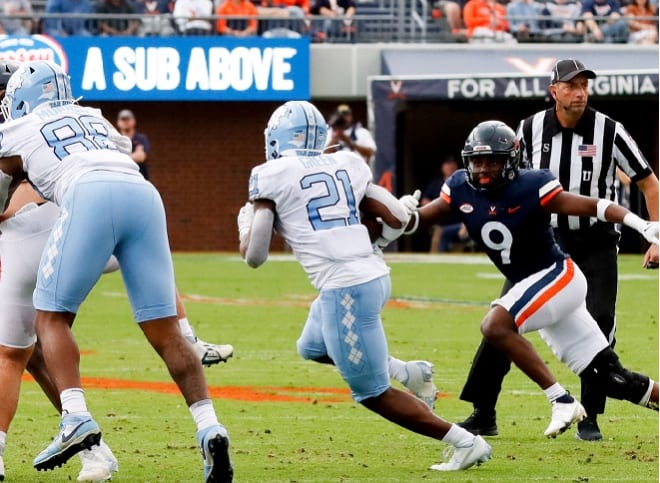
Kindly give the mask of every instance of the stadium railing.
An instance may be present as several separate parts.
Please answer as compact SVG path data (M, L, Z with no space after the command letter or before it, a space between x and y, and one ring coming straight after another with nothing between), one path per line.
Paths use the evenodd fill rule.
M272 37L283 36L293 37L309 35L312 40L336 43L404 42L425 43L466 41L464 36L460 39L444 25L440 24L432 17L425 0L411 0L399 2L408 12L413 9L417 12L413 15L401 15L401 9L395 9L385 0L371 1L359 4L358 14L349 19L341 17L308 16L304 18L286 18L261 15L256 17L260 25L258 34ZM131 20L138 20L141 25L138 35L182 35L176 28L175 18L170 14L151 15L137 14L55 14L36 11L30 14L12 15L0 15L0 24L7 20L24 20L31 21L32 27L31 33L46 33L43 28L45 20L84 22L92 34L98 34L98 22L104 20L122 21ZM519 39L520 42L597 42L590 33L565 38L555 35L559 29L546 29L540 35ZM213 16L197 18L210 21L212 27L208 35L219 35L215 27L218 19L236 20L245 20L255 17L239 16ZM537 20L545 23L566 21L566 19L539 16L537 17L520 17L519 19ZM623 17L624 19L647 20L658 23L658 16L652 17ZM504 40L494 38L490 39L472 39L496 43ZM627 42L627 37L610 40L612 42L623 43ZM608 17L593 17L597 21L605 21ZM579 22L579 18L571 21Z

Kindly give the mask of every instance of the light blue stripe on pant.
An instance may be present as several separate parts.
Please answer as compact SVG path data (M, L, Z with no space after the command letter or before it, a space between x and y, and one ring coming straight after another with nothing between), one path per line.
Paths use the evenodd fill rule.
M59 217L54 226L41 259L34 297L35 307L39 310L76 313L80 305L98 280L109 257L113 254L117 257L136 321L140 322L176 315L174 276L162 200L153 185L139 176L107 171L95 171L86 174L70 187L63 200Z

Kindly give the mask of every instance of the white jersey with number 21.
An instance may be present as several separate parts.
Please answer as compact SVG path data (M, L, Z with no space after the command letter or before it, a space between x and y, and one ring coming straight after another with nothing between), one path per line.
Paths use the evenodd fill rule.
M273 201L276 206L275 229L284 237L316 289L347 287L367 282L388 273L388 268L382 258L374 254L367 229L360 221L359 206L371 181L371 171L362 159L349 151L316 156L287 156L269 161L254 168L251 175L249 197L251 201L263 199Z

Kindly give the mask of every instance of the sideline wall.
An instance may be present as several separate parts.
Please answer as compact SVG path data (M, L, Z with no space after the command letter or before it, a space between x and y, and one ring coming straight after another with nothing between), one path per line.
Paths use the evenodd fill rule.
M150 163L151 180L161 193L167 212L171 248L177 251L238 251L238 239L235 216L247 199L248 181L251 168L265 160L263 132L268 118L280 102L149 102L117 103L88 103L101 108L108 119L115 123L117 112L124 108L132 108L137 120L137 129L148 136L151 144ZM359 119L366 119L366 103L354 101L350 103ZM316 103L326 117L333 111L337 103L333 101ZM282 248L281 242L277 241L276 248Z

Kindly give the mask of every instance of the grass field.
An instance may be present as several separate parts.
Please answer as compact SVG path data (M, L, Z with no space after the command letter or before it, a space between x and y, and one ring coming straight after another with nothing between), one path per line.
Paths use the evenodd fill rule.
M408 482L412 481L487 482L565 481L569 482L658 481L658 413L618 401L611 401L600 421L605 440L599 443L576 442L573 429L552 441L542 437L551 411L543 394L514 367L505 384L498 408L499 437L488 438L494 449L493 460L480 467L453 474L431 472L426 468L439 460L446 445L400 429L352 402L334 368L304 361L296 355L295 343L306 316L307 306L315 294L297 263L273 257L261 270L251 270L234 256L217 254L175 255L178 286L187 297L188 316L200 337L208 341L233 343L237 351L228 364L205 369L220 419L230 430L236 482ZM194 426L181 396L169 392L167 371L131 320L128 304L118 273L104 276L82 308L74 328L82 352L81 373L88 383L87 402L121 464L115 482L201 482L201 462L194 436ZM490 301L498 294L503 280L481 256L430 262L430 258L391 259L394 302L383 313L391 354L403 359L428 359L436 364L436 382L444 395L436 404L436 412L452 422L466 417L472 406L457 399L480 338L479 323ZM658 378L658 273L640 269L640 256L621 256L618 313L618 353L626 366ZM24 382L19 410L8 438L5 459L8 482L75 481L80 466L77 457L55 472L38 473L30 466L33 458L57 432L58 416L34 382ZM530 337L564 386L579 395L579 380L562 366L534 334Z

